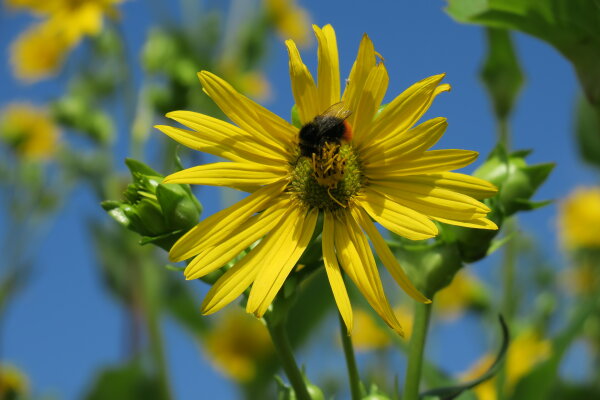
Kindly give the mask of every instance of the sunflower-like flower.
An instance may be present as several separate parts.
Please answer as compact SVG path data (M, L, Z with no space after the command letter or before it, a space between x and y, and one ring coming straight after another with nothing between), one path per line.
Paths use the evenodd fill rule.
M14 150L16 154L26 159L34 161L46 161L53 157L59 146L60 134L59 129L45 108L39 107L26 103L11 103L4 108L0 113L0 140L4 141Z
M170 260L179 261L194 257L185 270L186 279L195 279L218 269L256 241L261 242L223 275L211 288L202 304L203 314L214 313L238 297L252 284L246 309L260 318L265 313L313 237L319 214L323 214L322 249L324 265L338 308L349 331L353 326L351 305L345 286L342 270L354 282L371 305L389 326L402 335L402 329L387 300L368 238L384 265L401 288L418 301L429 302L410 281L383 239L373 220L392 232L413 240L427 239L438 235L438 228L432 220L466 227L498 229L486 216L490 208L476 200L492 196L497 189L487 181L448 171L470 164L477 156L477 152L462 150L428 150L442 135L446 127L445 118L435 118L412 128L439 93L450 90L450 85L440 83L445 75L437 75L418 82L396 98L378 113L388 84L388 74L370 39L364 34L344 92L341 97L336 36L332 26L314 27L318 43L318 84L313 79L292 40L287 41L292 89L302 128L298 128L235 91L228 83L208 71L199 72L199 78L205 91L236 125L190 111L171 111L167 116L192 130L163 126L156 127L175 140L193 149L213 154L230 160L190 168L168 176L164 182L226 186L250 192L242 201L205 219L183 236L170 250ZM332 127L322 128L323 113L341 102L349 112ZM306 144L309 133L300 141L300 131L312 124L318 139Z
M11 46L11 60L15 76L23 81L35 82L53 75L57 73L69 52L83 39L87 36L97 36L102 30L104 16L116 17L118 13L116 6L123 0L54 0L50 1L28 0L6 0L6 5L16 10L26 10L43 18L41 22L35 24L21 34Z
M561 234L561 239L566 248L570 249L593 248L600 248L600 187L579 187L570 194L562 203L559 210L559 229L558 230Z

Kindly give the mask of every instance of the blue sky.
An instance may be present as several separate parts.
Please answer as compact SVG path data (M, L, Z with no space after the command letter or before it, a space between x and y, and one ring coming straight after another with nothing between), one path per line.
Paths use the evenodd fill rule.
M35 390L44 393L54 393L65 399L76 399L82 394L95 370L103 365L120 362L122 354L121 338L125 315L103 289L93 257L86 224L90 218L106 218L88 189L81 187L76 189L51 228L50 233L36 251L36 274L10 310L2 328L2 357L27 371ZM450 126L437 148L462 148L480 151L483 157L494 146L495 130L489 101L477 75L484 53L484 37L481 28L457 24L445 14L443 1L328 1L309 0L300 2L309 9L313 22L320 25L331 23L337 31L343 77L349 72L362 34L367 32L383 56L390 75L387 101L416 81L431 75L445 72L453 91L439 96L427 117L446 116ZM558 166L538 194L537 199L559 199L578 185L597 183L597 177L578 160L572 132L572 112L578 88L572 68L553 48L531 37L515 35L516 46L527 79L512 121L513 147L535 149L529 160L533 163L554 161ZM202 352L189 336L167 321L165 325L169 360L176 397L183 400L209 397L222 399L235 398L235 391L227 381L209 366ZM442 360L445 367L455 370L462 369L486 348L485 340L468 338L470 321L466 325L438 327L447 337L442 340L435 335L428 350L432 358ZM265 66L266 73L273 88L273 96L264 105L286 118L293 103L289 82L286 51L281 39L274 39ZM6 62L0 65L0 106L14 100L29 100L41 103L58 95L64 90L65 78L32 86L25 86L13 81ZM520 217L522 227L536 236L550 258L559 259L555 229L556 204ZM139 50L154 17L146 1L128 1L122 8L125 33L131 49ZM0 17L0 49L6 56L10 43L31 20L22 14L12 15L3 8ZM307 349L298 358L307 361L310 376L311 360L320 359L325 366L341 362L340 353L324 356ZM497 271L489 263L470 267L480 275L494 277ZM313 47L302 51L306 63L313 68L316 63L316 53ZM215 202L201 198L208 214L221 207ZM117 150L119 158L126 156L125 138ZM445 346L449 339L455 341L455 346ZM463 361L450 361L465 355Z

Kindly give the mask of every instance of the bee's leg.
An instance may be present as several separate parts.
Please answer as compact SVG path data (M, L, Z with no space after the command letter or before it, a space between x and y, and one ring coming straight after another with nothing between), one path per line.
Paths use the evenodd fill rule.
M330 185L327 189L327 192L330 198L334 201L339 205L344 208L346 208L346 205L343 204L332 195L330 191L331 187Z

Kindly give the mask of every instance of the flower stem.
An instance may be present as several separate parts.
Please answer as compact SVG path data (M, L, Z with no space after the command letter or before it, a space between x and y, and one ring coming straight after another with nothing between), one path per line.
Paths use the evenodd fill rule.
M352 400L361 400L360 380L352 342L350 335L348 333L345 323L340 314L338 314L340 326L341 339L347 366Z
M283 321L272 323L267 319L267 324L274 346L282 364L285 373L289 380L298 400L311 400L311 399L302 374L295 360L291 346L289 342L287 334L285 330L285 325Z
M517 307L517 300L515 287L516 267L516 262L518 254L518 241L514 238L506 243L504 250L501 270L502 280L502 295L501 312L508 326L511 326L513 316ZM497 122L497 127L499 139L507 151L510 151L511 143L511 133L509 124L507 118L500 118ZM497 375L496 386L497 400L502 400L506 397L504 392L506 377L506 366L504 362ZM515 215L504 223L504 235L509 235L516 234L518 230L518 222Z
M415 303L415 309L414 324L410 340L408 359L408 363L405 381L403 400L419 400L419 390L424 352L425 345L429 324L431 314L432 304Z
M160 398L166 400L172 398L171 393L167 366L159 317L155 310L149 310L147 317L147 323L150 352L157 370L158 380L158 384L160 392Z

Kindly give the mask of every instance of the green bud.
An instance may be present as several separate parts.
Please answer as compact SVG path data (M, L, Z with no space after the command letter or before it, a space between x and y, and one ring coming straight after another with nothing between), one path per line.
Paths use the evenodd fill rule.
M422 245L407 245L397 254L401 260L401 264L407 267L412 280L417 286L426 296L431 297L437 292L449 285L452 281L455 275L463 266L463 264L459 250L455 243L449 243L438 241L437 243Z
M276 375L275 378L277 385L278 389L278 393L277 400L296 400L297 398L293 388L284 383L280 377ZM311 383L306 377L303 372L304 382L305 380L307 390L311 400L325 400L325 396L319 387Z
M176 229L188 230L196 224L199 219L201 211L201 207L193 195L183 185L173 184L159 184L156 189L157 199L163 211L167 224Z
M449 242L453 242L457 245L462 261L466 263L473 263L483 258L487 255L495 237L497 236L500 230L487 230L468 228L450 225L443 225L442 228L445 240ZM502 209L499 205L499 200L494 198L483 201L493 210L486 217L494 222L499 228L502 224L504 219Z
M84 131L89 134L90 138L96 142L102 144L111 144L114 140L114 127L112 121L108 116L108 115L102 112L96 112L88 115L87 124L86 122Z
M111 29L103 29L100 34L95 37L94 43L95 47L102 55L106 56L115 55L119 53L122 49L122 41L116 31Z
M64 125L84 134L93 141L100 144L110 144L114 139L114 127L111 118L103 112L93 109L89 103L88 95L80 93L76 94L73 93L62 98L51 105L51 109L53 116L60 124Z
M153 243L168 250L177 239L195 225L199 219L201 211L201 206L191 191L188 185L166 184L161 183L164 177L148 166L139 161L127 159L126 163L131 173L133 180L124 193L125 201L106 201L102 203L103 208L119 223L129 229L143 236L142 244Z
M196 63L192 60L188 58L180 58L175 61L173 66L172 75L175 80L185 85L191 85L196 84L197 80L197 74L198 68Z
M376 384L372 383L369 389L369 393L361 398L363 400L391 400L391 398L380 389ZM363 394L365 391L363 386L363 388Z
M549 202L534 202L530 200L537 190L546 179L554 167L553 163L536 164L531 166L526 163L525 159L531 151L517 151L507 155L505 148L499 145L490 155L486 161L473 175L486 180L498 186L499 190L498 199L505 218L519 211L531 210L545 205Z
M170 69L174 60L178 57L179 50L178 52L179 45L175 37L169 33L159 30L153 30L150 34L144 46L142 53L142 65L150 72L155 72L164 71Z

